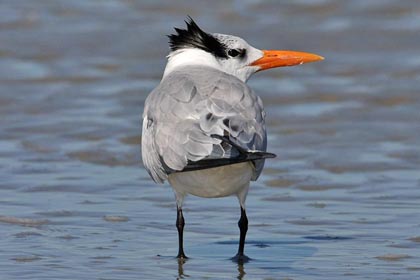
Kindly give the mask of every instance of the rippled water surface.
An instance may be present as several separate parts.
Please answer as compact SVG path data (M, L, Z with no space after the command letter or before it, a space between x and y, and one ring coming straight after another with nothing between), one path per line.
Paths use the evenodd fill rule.
M277 1L208 1L204 2L111 0L41 1L4 1L0 5L0 279L381 279L420 279L420 36L420 4L416 1L333 1L323 0ZM252 184L247 202L250 225L246 250L252 261L241 266L228 260L237 249L239 208L235 198L212 199L188 198L184 210L186 220L185 239L186 252L191 258L185 263L178 263L174 257L177 251L176 214L173 193L169 187L155 185L143 168L140 159L140 117L145 97L160 80L168 49L166 36L175 25L181 27L188 13L206 30L239 35L260 49L293 49L319 53L327 58L323 62L286 69L278 69L256 74L249 82L266 104L269 136L269 151L278 154L277 158L266 163L266 168L259 181Z

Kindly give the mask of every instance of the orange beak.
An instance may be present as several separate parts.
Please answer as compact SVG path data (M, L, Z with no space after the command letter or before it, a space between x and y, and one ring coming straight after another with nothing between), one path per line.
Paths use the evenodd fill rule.
M291 66L323 60L324 57L309 53L293 51L277 50L263 50L264 56L250 64L252 66L259 66L259 71L277 67Z

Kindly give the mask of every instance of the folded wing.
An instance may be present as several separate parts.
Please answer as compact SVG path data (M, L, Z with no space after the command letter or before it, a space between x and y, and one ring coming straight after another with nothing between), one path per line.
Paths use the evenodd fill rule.
M169 173L195 170L246 161L252 161L255 167L254 180L258 177L262 170L265 158L275 156L265 152L267 146L263 106L261 101L246 84L235 77L211 68L197 67L190 67L175 71L163 79L160 85L147 97L143 119L142 156L144 164L149 173L156 182L163 182Z

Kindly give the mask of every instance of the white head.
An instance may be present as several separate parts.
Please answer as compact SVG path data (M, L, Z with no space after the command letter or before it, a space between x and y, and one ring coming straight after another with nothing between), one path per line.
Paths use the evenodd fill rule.
M214 33L210 34L205 32L199 28L192 18L189 18L187 22L187 29L181 29L175 28L176 34L169 35L171 51L168 57L168 62L165 69L164 77L172 71L181 66L200 65L212 67L237 77L244 82L248 80L252 74L258 71L276 67L296 65L323 59L322 57L307 53L288 51L264 51L254 48L241 38L234 36Z

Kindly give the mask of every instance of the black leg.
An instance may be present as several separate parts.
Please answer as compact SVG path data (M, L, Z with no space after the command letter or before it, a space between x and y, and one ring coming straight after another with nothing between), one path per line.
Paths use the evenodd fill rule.
M248 220L246 215L246 211L241 206L241 216L239 221L238 224L240 231L240 236L238 252L236 256L231 259L233 260L241 263L249 261L249 259L244 253L245 240L247 231L248 229Z
M179 243L179 249L178 253L177 258L182 259L187 259L183 249L183 231L185 223L182 211L182 208L178 207L177 208L177 217L176 226L178 231Z
M244 250L246 234L248 229L248 220L246 215L246 211L241 207L241 216L239 221L238 224L240 231L240 239L239 243L238 254L239 256L243 256L244 254Z

